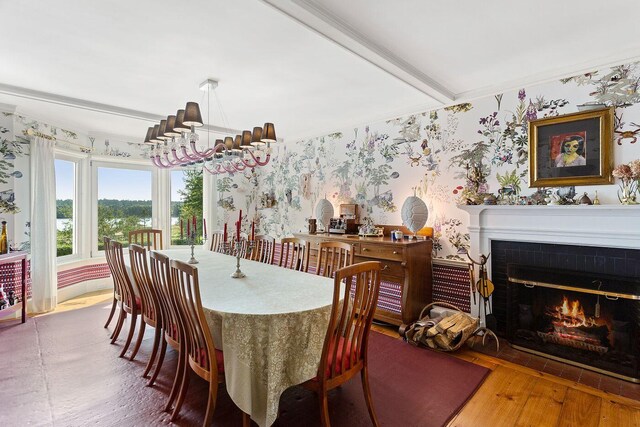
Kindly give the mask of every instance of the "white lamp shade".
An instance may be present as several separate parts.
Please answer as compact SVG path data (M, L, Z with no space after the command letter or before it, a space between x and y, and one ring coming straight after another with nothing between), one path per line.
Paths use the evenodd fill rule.
M401 217L404 225L415 234L418 231L426 224L428 217L428 209L425 203L417 196L410 196L405 201L401 210Z
M334 214L334 210L333 206L329 200L325 199L321 199L318 203L316 207L316 217L326 230L328 228L330 220Z

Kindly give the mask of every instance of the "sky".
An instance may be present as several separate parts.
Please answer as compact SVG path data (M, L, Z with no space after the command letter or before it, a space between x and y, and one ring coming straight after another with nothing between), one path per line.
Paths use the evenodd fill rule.
M151 200L151 185L152 175L151 171L141 170L98 167L98 199L138 200ZM55 159L56 188L56 199L73 199L74 166L73 162ZM178 190L184 188L182 171L171 171L171 201L180 201Z
M56 198L63 200L73 198L73 189L74 167L74 163L72 162L55 159L56 197Z

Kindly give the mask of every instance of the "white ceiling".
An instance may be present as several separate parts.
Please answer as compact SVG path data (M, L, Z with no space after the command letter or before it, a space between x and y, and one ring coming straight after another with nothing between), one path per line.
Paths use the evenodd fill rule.
M17 105L19 112L50 123L95 134L116 134L142 138L157 117L172 114L188 100L199 101L206 117L207 94L197 90L201 81L211 77L221 81L216 93L227 120L222 119L215 98L211 97L211 124L238 129L249 128L267 121L275 122L279 137L288 140L323 134L377 120L454 103L516 87L562 77L604 66L640 59L640 3L635 0L540 0L533 2L459 0L455 1L389 0L195 0L187 2L156 0L86 2L79 0L60 0L53 2L0 0L0 23L3 29L0 52L0 103Z

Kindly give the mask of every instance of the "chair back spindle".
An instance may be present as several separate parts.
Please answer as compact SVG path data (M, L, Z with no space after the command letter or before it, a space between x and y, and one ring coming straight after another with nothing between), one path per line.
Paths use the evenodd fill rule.
M189 357L189 365L198 375L211 382L217 383L219 374L213 340L203 311L199 288L198 272L197 268L178 260L171 260L171 281L174 294L182 313L185 327L187 343L187 350Z
M142 229L130 231L128 239L129 244L137 244L145 247L149 250L163 250L162 230L149 228L150 229Z
M256 261L269 264L273 263L275 252L275 238L267 235L256 235L254 241L254 245L250 254L250 259Z
M333 277L334 273L339 269L353 264L354 255L350 244L343 242L320 242L317 256L316 275L321 275L325 277Z
M121 293L122 301L126 309L124 310L137 308L135 292L125 265L123 251L123 245L116 241L112 240L109 244L109 248L106 252L108 257L110 257L114 267L114 280L118 282L118 287Z
M143 247L137 244L130 244L129 250L131 265L131 271L142 301L142 313L144 321L154 327L162 327L162 322L161 311L158 292L152 281L149 271L147 259L147 250Z
M282 267L304 272L308 272L309 250L311 245L307 241L295 237L291 238L283 238L281 241L281 248L280 257L278 265Z
M321 380L334 380L338 377L343 376L347 379L355 372L361 370L366 363L367 343L372 320L379 294L380 282L381 263L377 261L372 261L352 265L335 271L333 304L327 333L323 349L320 367L318 374ZM341 293L341 286L344 282L344 288Z
M209 250L215 252L224 252L224 246L223 248L224 239L224 235L222 231L215 231L211 233L211 241L210 245Z

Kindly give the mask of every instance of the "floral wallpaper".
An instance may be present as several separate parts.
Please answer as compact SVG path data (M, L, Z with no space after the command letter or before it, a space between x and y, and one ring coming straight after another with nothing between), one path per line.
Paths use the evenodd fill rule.
M528 187L528 122L535 119L576 112L580 104L599 103L615 107L614 163L618 164L640 158L640 145L635 145L640 135L640 64L633 63L592 72L558 81L520 89L432 111L422 112L310 139L274 144L271 164L254 172L218 179L218 201L220 227L238 207L246 211L245 222L257 219L259 231L279 238L307 229L307 218L313 218L316 202L324 197L331 201L337 213L341 203L358 203L360 218L369 217L378 224L401 224L399 209L406 198L415 192L426 202L430 213L427 225L434 227L434 252L437 257L456 258L469 246L468 216L455 205L464 202L476 164L481 166L482 181L478 191L493 193L505 203L544 203L544 194ZM601 204L619 204L615 185L586 186L575 189L578 196L586 192L593 198L596 191Z
M430 211L428 225L434 228L434 254L439 257L456 258L469 246L468 215L456 207L468 197L472 182L476 183L478 192L494 193L504 203L541 203L546 195L528 187L528 122L535 119L576 112L580 104L598 103L616 107L613 157L615 166L640 158L640 63L630 63L548 83L519 89L432 111L426 111L307 139L274 144L270 165L256 170L218 178L216 185L216 201L219 228L226 222L232 224L239 209L244 210L243 227L247 230L252 219L257 221L257 231L279 238L307 229L307 219L314 217L316 202L325 197L331 201L337 213L341 203L358 203L360 219L369 218L379 224L401 224L400 209L405 199L414 192L425 201ZM29 249L29 139L25 132L30 129L56 137L60 147L91 153L96 156L147 158L147 150L139 144L93 137L89 134L67 130L10 112L0 112L0 219L8 220L13 247ZM586 191L592 199L596 192L602 204L619 204L617 183L612 185L578 187L575 192L580 196ZM473 181L479 173L483 179Z

